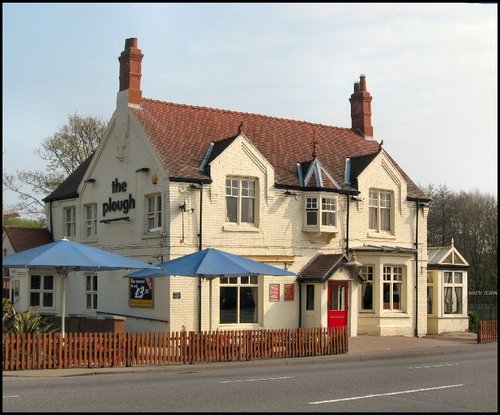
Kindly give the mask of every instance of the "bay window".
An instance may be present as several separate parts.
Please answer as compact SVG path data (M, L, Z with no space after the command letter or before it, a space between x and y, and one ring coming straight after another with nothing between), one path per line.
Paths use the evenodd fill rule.
M443 275L443 286L444 310L444 314L463 314L463 272L447 272L445 271Z
M361 274L364 279L364 281L361 286L361 311L373 311L373 292L374 274L374 270L373 266L362 266Z
M305 214L304 219L304 224L303 231L320 232L335 232L337 223L337 196L305 194L305 203L304 210Z
M387 310L402 310L402 292L403 272L403 268L399 266L383 266L383 308Z

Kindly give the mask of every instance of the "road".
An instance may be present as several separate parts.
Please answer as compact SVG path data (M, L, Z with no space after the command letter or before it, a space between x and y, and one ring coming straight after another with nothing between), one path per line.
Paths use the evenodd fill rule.
M236 364L224 368L196 370L196 367L184 366L178 371L135 373L52 378L3 377L3 412L200 412L366 412L396 412L497 412L497 350L481 351L483 352L352 362L342 362L280 366L241 367Z

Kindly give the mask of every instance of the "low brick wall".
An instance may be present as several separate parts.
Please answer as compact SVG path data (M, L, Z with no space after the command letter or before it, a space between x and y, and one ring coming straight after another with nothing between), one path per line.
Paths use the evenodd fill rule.
M69 333L85 333L89 332L96 333L124 333L125 317L120 317L94 318L83 316L70 316L65 318L65 331ZM61 331L61 318L56 316L45 316L46 320L53 324L53 328L57 331Z

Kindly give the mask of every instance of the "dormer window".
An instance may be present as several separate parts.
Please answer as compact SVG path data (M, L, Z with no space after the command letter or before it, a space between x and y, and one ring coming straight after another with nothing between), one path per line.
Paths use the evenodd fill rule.
M324 195L320 194L305 194L305 208L304 225L303 230L307 232L336 232L337 218L337 196Z

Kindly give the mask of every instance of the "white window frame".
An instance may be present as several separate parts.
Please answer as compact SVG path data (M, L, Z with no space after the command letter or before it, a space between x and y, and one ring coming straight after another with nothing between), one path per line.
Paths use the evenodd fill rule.
M394 228L393 223L394 201L393 192L389 191L370 189L369 194L369 203L368 226L369 230L377 232L392 233Z
M400 312L404 311L405 297L404 289L405 267L398 265L384 265L383 268L382 306L384 311L396 311ZM386 301L385 295L386 291L386 284L389 288L389 301ZM399 292L399 301L396 303L394 301L394 297L397 292ZM395 304L399 304L397 308Z
M56 280L53 274L35 273L37 274L30 274L29 283L29 306L47 310L50 309L50 310L54 309L55 305L55 282ZM33 277L39 277L40 281L40 285L39 288L33 288ZM45 305L45 294L51 294L51 305ZM32 295L38 295L38 304L32 303ZM51 287L46 287L46 282L51 279Z
M220 277L220 289L227 287L232 288L230 287L236 288L236 322L230 322L222 323L222 313L219 308L220 318L219 320L221 325L240 324L257 324L259 320L258 313L260 302L260 298L259 277L254 275L255 276L229 277ZM256 298L254 299L255 303L255 321L249 322L241 322L240 308L241 302L241 294L242 288L252 288ZM222 294L220 294L220 295L222 299Z
M337 232L338 214L338 196L330 193L306 193L304 196L304 207L303 230L307 232ZM330 224L326 220L328 217L332 219Z
M159 228L162 226L162 199L161 194L154 194L146 196L146 232L150 229Z
M443 315L451 316L464 315L465 288L464 281L465 273L461 271L443 271L442 279L443 283L443 294L442 296L443 300L442 305ZM451 303L448 302L449 300L446 295L447 292L451 293ZM456 289L461 289L461 295L457 295ZM448 276L450 280L446 282ZM460 307L460 309L456 308Z
M93 274L85 274L85 306L87 310L96 310L98 303L98 277L95 273Z
M97 203L91 204L84 204L85 220L85 235L87 239L93 239L97 237Z
M427 273L427 314L429 315L433 315L435 310L434 297L434 273L432 270L428 270Z
M360 311L365 312L374 312L374 286L375 288L374 281L374 271L375 267L372 265L364 265L361 270L361 274L364 279L364 281L361 286L360 299ZM371 296L372 294L371 303L371 308L364 308L363 298L363 294L369 286L371 289Z
M74 206L69 206L71 207L66 207L63 209L64 219L64 225L65 237L75 237L76 235L76 207Z
M258 199L257 200L258 190L258 181L256 178L244 177L231 177L227 176L225 181L226 213L226 223L257 225ZM245 207L246 205L248 212L244 213ZM229 204L233 205L235 202L236 206L229 206ZM234 208L237 212L231 212Z

